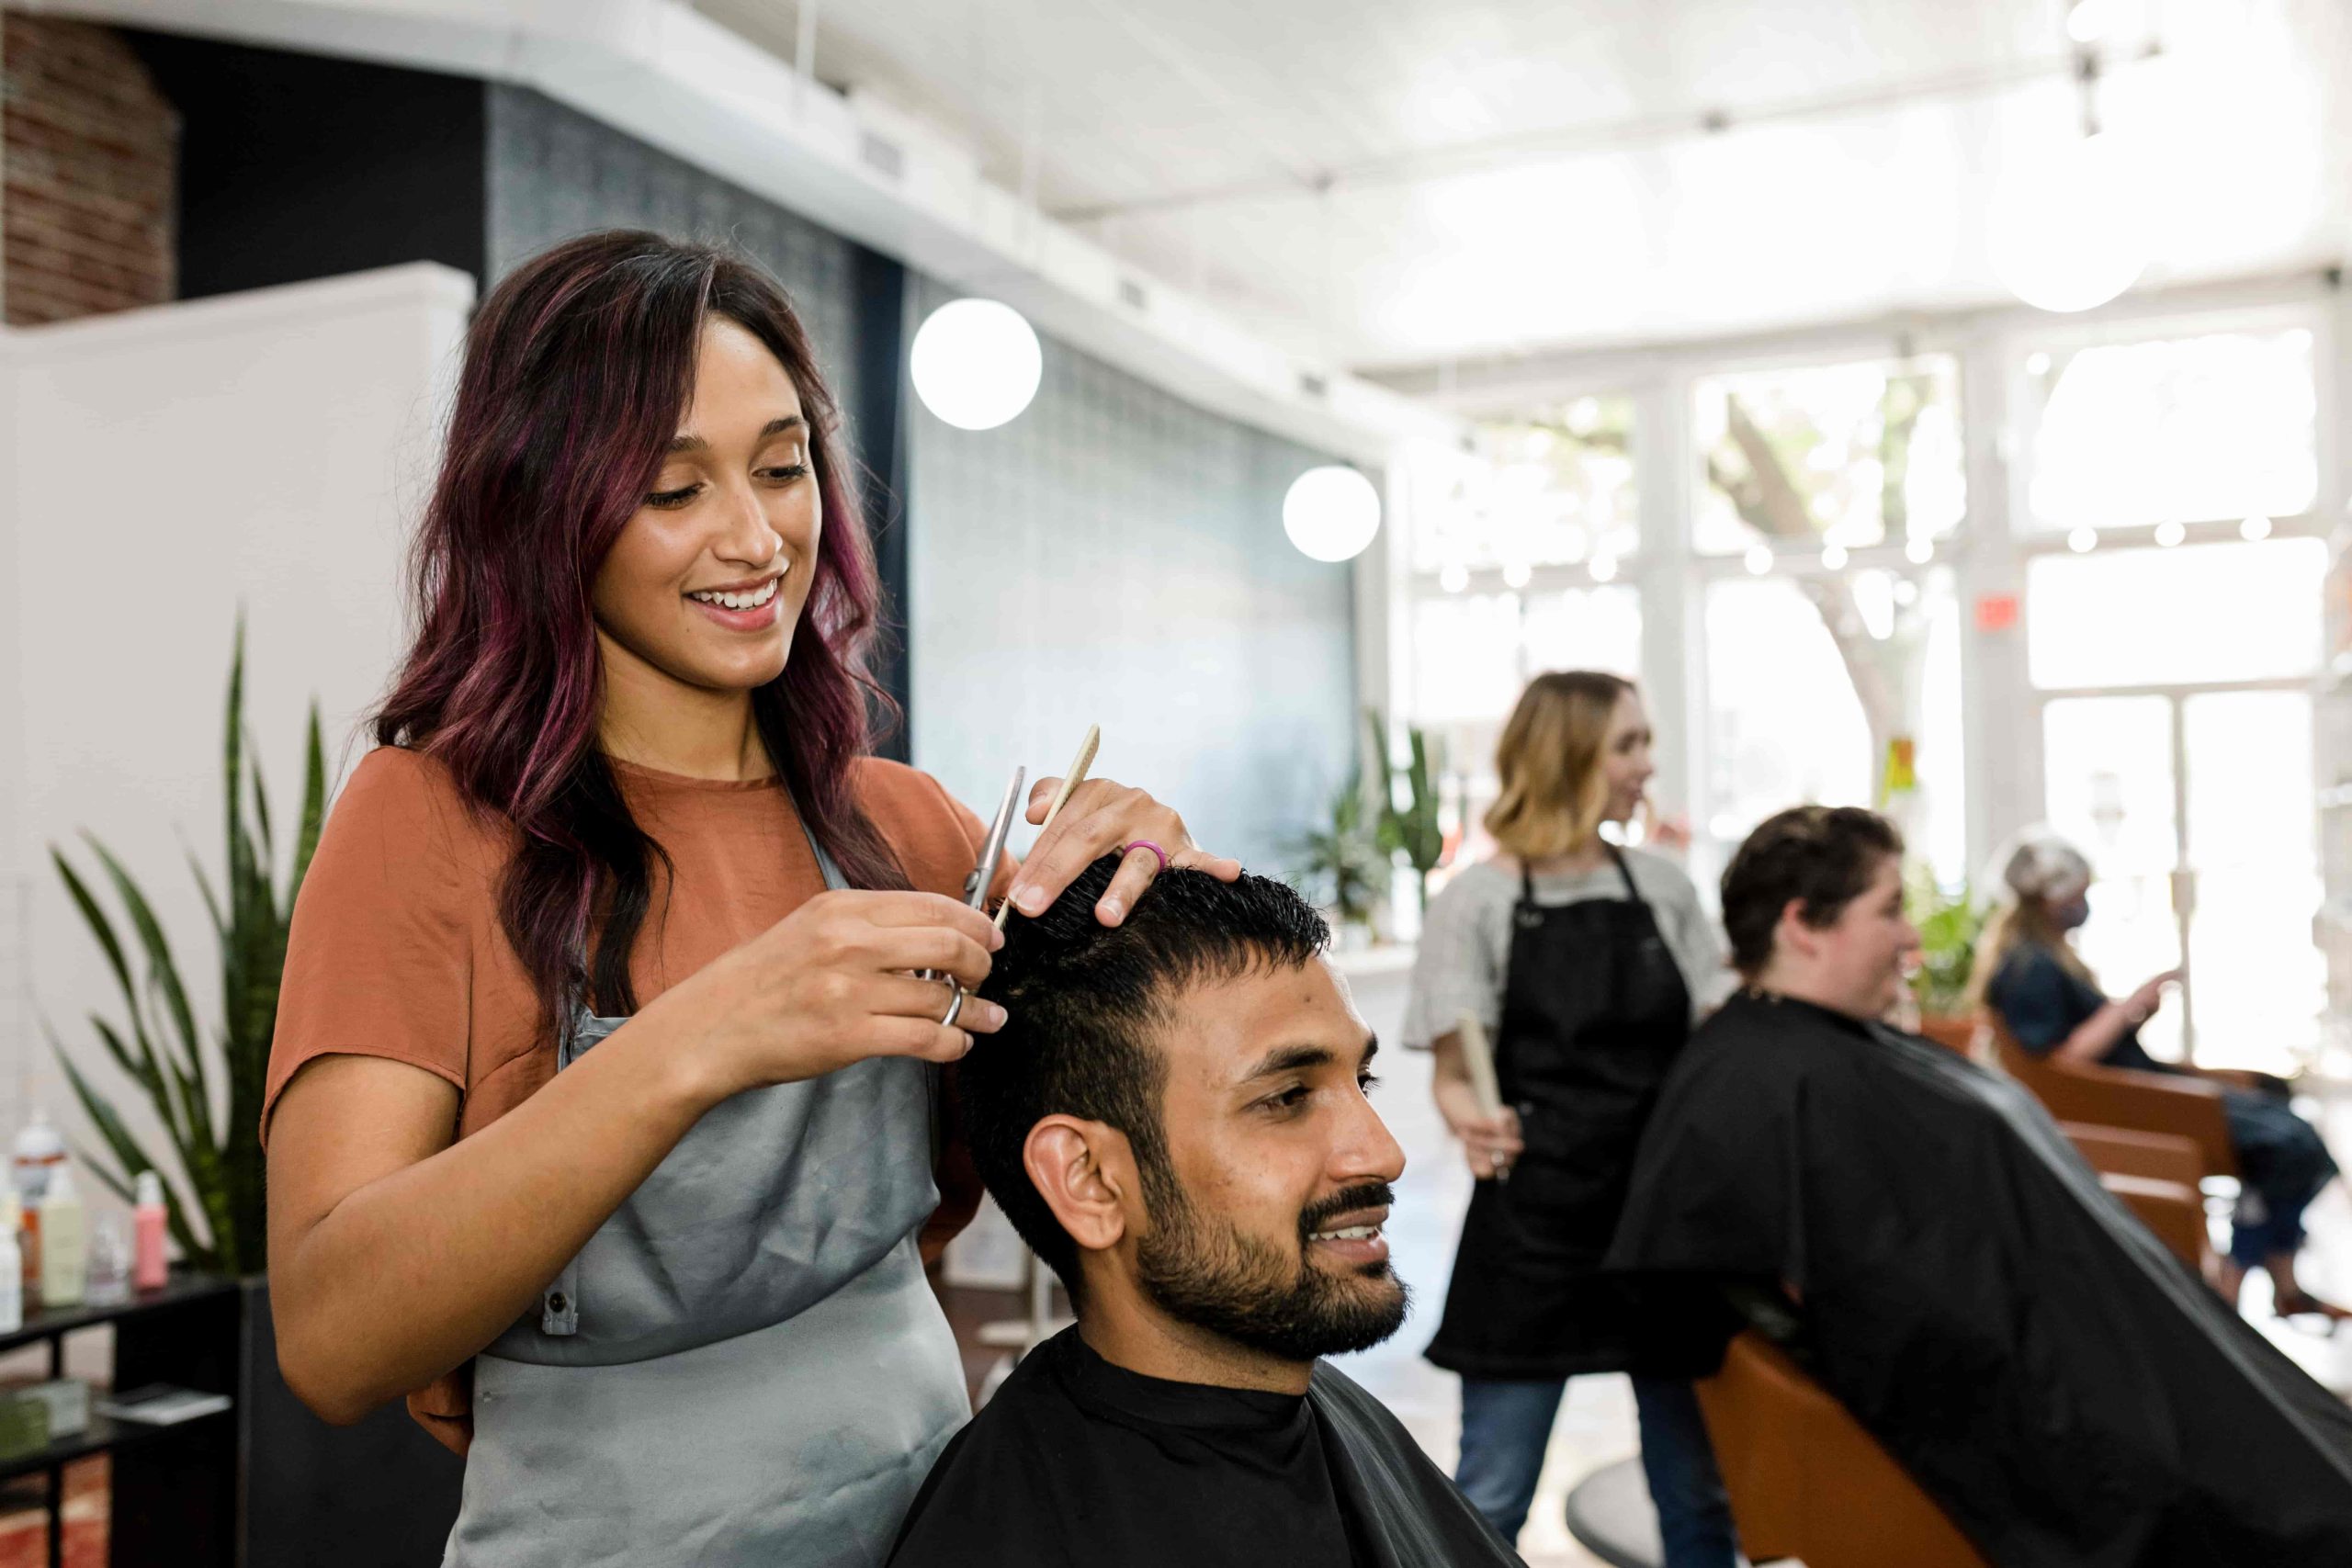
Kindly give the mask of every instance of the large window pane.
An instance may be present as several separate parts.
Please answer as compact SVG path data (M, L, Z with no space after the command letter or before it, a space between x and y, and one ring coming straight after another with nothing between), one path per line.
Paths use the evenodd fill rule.
M1958 705L1957 611L1949 574L1939 570L1908 579L1883 572L1855 572L1840 578L1735 580L1712 584L1704 604L1710 717L1705 830L1717 847L1728 850L1767 816L1798 803L1883 806L1902 821L1914 850L1949 877L1963 872L1964 847ZM1917 786L1881 796L1880 784L1889 743L1909 739Z
M1835 544L1851 548L1946 537L1961 524L1965 502L1957 364L1945 355L1704 378L1697 384L1695 438L1704 464L1693 523L1693 545L1702 554L1739 554L1759 542L1803 547Z
M1430 465L1430 486L1415 498L1414 566L1417 571L1576 564L1600 557L1622 560L1639 546L1633 457L1633 414L1630 398L1588 397L1482 425L1474 434L1471 451L1451 461Z
M2036 525L2052 529L2140 525L2299 513L2312 506L2317 481L2312 333L2299 329L2264 333L2219 333L2182 339L2035 352L2026 362L2033 438L2030 509Z
M2194 874L2188 940L2190 998L2197 1059L2202 1064L2290 1073L2315 1054L2324 990L2324 961L2312 939L2312 920L2323 895L2316 863L2312 772L2313 725L2311 697L2304 692L2241 692L2191 695L2184 705L2188 860Z
M2295 677L2311 673L2318 664L2321 592L2327 557L2322 540L2297 538L2039 557L2029 567L2028 653L2030 679L2042 688L2172 684Z
M1425 726L1500 718L1508 711L1524 680L1520 653L1521 604L1518 593L1466 594L1425 597L1415 602L1412 616L1415 671L1413 706L1416 718Z
M2182 961L2172 889L2178 846L2170 702L2160 696L2053 700L2044 710L2044 757L2047 818L2052 828L2086 853L2094 867L2089 919L2077 939L2080 952L2109 993L2120 995ZM2153 1055L2176 1060L2181 1053L2181 1010L2167 1005L2140 1032Z

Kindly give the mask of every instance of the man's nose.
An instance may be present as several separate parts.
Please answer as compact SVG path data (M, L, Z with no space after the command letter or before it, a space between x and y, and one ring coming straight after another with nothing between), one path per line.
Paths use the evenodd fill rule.
M1374 1180L1390 1184L1400 1178L1408 1163L1403 1150L1368 1100L1359 1097L1350 1114L1347 1129L1335 1153L1333 1179L1343 1186Z

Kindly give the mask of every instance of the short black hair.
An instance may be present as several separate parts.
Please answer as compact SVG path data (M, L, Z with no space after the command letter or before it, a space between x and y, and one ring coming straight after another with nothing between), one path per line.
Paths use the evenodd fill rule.
M1046 1115L1062 1113L1111 1125L1129 1138L1155 1213L1180 1201L1160 1116L1168 1067L1157 1040L1174 1021L1174 993L1199 981L1306 965L1323 951L1330 936L1325 921L1295 890L1279 881L1246 874L1229 884L1201 871L1170 869L1159 875L1115 929L1100 924L1093 911L1121 862L1108 854L1083 871L1055 904L1034 919L1013 916L981 994L1004 1005L1009 1020L998 1033L980 1035L956 1070L959 1104L970 1149L983 1183L1023 1238L1075 1293L1079 1287L1078 1249L1026 1175L1022 1151L1030 1130Z
M1721 881L1722 913L1736 967L1751 979L1768 964L1780 916L1792 900L1802 900L1801 917L1810 927L1827 927L1868 886L1884 859L1904 853L1902 835L1887 818L1860 807L1808 805L1781 811L1758 825L1734 853Z

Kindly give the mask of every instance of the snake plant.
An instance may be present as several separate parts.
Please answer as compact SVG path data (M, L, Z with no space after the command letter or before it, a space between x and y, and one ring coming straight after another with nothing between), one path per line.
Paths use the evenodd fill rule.
M292 907L319 837L326 794L320 718L315 700L309 714L303 797L283 894L273 885L277 854L266 788L243 728L244 630L241 616L234 638L224 724L225 882L219 888L191 852L189 861L209 914L220 963L220 1009L218 1026L205 1032L171 944L138 880L95 834L82 834L128 924L129 943L84 874L52 844L51 857L116 979L123 1011L115 1021L92 1012L88 1023L111 1063L144 1094L168 1144L169 1162L157 1158L51 1030L50 1036L74 1092L112 1159L85 1161L102 1182L128 1201L138 1171L154 1168L164 1179L170 1232L191 1267L236 1275L259 1273L266 1268L263 1163L257 1131Z

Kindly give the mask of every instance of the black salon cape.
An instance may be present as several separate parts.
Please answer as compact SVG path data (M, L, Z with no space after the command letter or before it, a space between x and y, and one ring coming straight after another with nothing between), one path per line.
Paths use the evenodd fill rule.
M1610 1266L1793 1289L1799 1326L1790 1348L1903 1465L1998 1568L2345 1568L2352 1563L2352 1414L2246 1325L2111 1198L2041 1109L2016 1086L1922 1040L1796 1002L1744 994L1697 1031L1648 1123Z
M1306 1398L1223 1390L1141 1377L1103 1362L1071 1328L1033 1350L943 1453L914 1501L889 1561L891 1568L1295 1568L1333 1560L1360 1568L1431 1568L1521 1563L1383 1405L1344 1376L1318 1363Z

